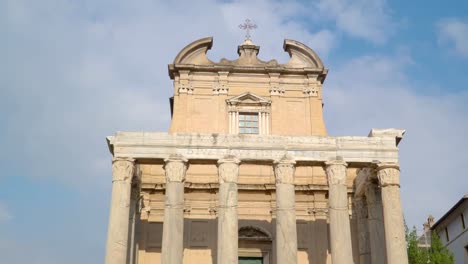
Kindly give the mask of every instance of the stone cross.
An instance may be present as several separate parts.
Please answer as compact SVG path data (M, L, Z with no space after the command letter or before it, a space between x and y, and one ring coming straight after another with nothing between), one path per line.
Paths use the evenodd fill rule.
M256 29L257 27L258 26L249 19L246 19L244 23L239 25L239 28L243 30L246 30L246 36L245 34L246 40L250 40L250 30Z

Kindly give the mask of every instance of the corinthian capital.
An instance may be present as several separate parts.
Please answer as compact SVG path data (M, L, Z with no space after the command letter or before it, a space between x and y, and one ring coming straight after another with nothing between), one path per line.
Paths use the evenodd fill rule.
M219 182L220 184L225 183L237 183L238 179L239 169L240 160L235 157L236 156L231 156L229 155L218 161L218 166Z
M171 155L169 158L165 159L165 163L164 168L167 182L184 182L185 180L186 173L187 167L187 159L180 155Z
M338 184L342 185L346 185L346 173L347 163L342 160L332 160L334 161L329 161L325 163L325 171L327 176L328 184L331 185L336 185Z
M112 164L113 178L112 176L113 181L125 181L130 183L132 179L134 173L135 167L135 160L131 158L113 158Z
M399 165L396 163L378 163L377 166L377 177L379 181L381 187L389 186L393 185L400 186L400 174Z
M281 160L277 161L275 161L274 166L274 170L277 184L293 184L294 182L295 164L296 164L295 160L290 157L286 156L284 156Z

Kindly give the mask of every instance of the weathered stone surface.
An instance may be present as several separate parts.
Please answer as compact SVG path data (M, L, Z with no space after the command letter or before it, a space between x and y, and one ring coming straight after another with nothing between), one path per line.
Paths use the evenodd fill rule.
M346 189L346 170L347 164L342 160L334 160L326 162L325 171L326 171L329 187L329 207L330 229L330 242L332 263L339 264L352 263L353 256L351 240L351 235L349 213L347 192Z
M387 264L407 264L408 262L404 229L404 224L400 198L399 179L399 166L395 163L379 163L377 169L377 176L382 189L381 194L382 196L383 212L385 231L386 244Z
M366 192L365 192L368 210L368 218L369 236L371 251L371 259L373 264L385 264L386 259L385 233L384 226L383 213L381 191L379 187L376 183L371 183L367 184Z
M355 209L357 220L357 225L359 241L359 256L360 264L372 264L371 259L369 237L368 220L367 222L368 216L368 212L365 197L355 197L354 200Z
M163 233L161 255L161 263L168 264L182 264L183 258L184 217L183 213L184 205L184 185L185 175L187 168L187 161L184 157L177 155L173 155L167 159L165 165L166 181L164 216Z
M275 163L276 191L276 257L277 255L276 263L282 263L293 264L297 263L297 233L295 207L295 195L294 182L295 162L292 158L284 156L283 158Z
M130 210L131 192L131 183L134 172L134 159L128 158L114 158L112 164L113 175L112 176L112 191L109 222L106 250L106 256L105 260L106 264L126 264L127 258Z
M237 213L238 196L237 183L239 171L239 160L233 156L228 156L218 161L219 182L220 184L219 188L218 217L218 232L217 263L228 264L238 264L238 211Z
M277 160L282 158L285 153L294 157L296 161L319 161L323 162L333 159L338 155L346 162L366 162L370 163L376 160L383 162L398 162L398 149L395 144L395 138L389 137L328 137L310 136L306 137L276 136L236 135L210 134L173 134L150 132L118 132L114 137L108 137L109 146L115 157L123 157L165 159L172 154L176 153L182 155L188 159L197 159L216 160L227 155L234 155L241 160Z

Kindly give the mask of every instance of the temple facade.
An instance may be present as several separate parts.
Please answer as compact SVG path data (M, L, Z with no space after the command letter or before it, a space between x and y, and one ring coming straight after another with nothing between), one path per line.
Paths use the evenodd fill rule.
M312 49L297 41L285 40L283 46L291 58L286 64L258 59L259 48L249 38L238 47L239 59L213 62L206 56L213 43L212 37L195 41L183 48L169 67L169 75L173 82L173 96L170 100L172 120L169 132L119 132L107 138L113 161L112 193L106 259L106 264L195 264L206 263L229 264L239 263L252 264L326 264L372 263L403 264L408 263L399 188L398 145L404 133L401 129L371 129L368 136L354 136L334 137L327 134L323 117L322 86L327 75L327 70L318 56Z

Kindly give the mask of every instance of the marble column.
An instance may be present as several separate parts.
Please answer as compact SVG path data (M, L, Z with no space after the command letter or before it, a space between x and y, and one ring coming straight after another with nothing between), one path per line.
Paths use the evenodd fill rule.
M370 247L369 238L368 223L367 218L368 220L368 215L365 197L362 196L354 198L354 203L357 220L357 224L359 243L359 264L370 264L374 262L371 262Z
M183 213L184 203L184 184L187 167L187 160L179 155L171 155L165 162L164 168L166 177L165 204L164 215L162 244L161 255L161 264L182 264L183 258L183 237L184 217Z
M233 156L226 156L226 157L218 161L219 186L218 221L217 261L220 264L238 264L238 214L237 210L238 198L238 191L237 186L240 160L239 160Z
M325 167L329 188L329 209L330 241L332 261L333 264L346 264L353 263L352 245L348 203L346 173L347 163L342 160L333 160L325 163L326 167Z
M275 162L274 170L276 179L276 252L277 258L276 263L293 264L297 264L297 233L295 207L295 188L294 184L295 162L296 161L286 156L279 161Z
M376 264L385 264L386 260L385 237L384 224L383 217L381 193L380 189L377 184L371 181L367 186L365 193L366 197L368 212L368 217L369 237L371 252L371 263Z
M114 158L112 164L112 169L113 173L112 180L112 190L109 223L105 262L107 264L126 264L127 259L129 226L132 179L134 174L135 160L130 158Z
M400 189L399 182L400 173L398 164L394 163L377 163L377 175L381 188L385 234L386 244L387 264L408 264L408 260L405 236L403 216L402 211L400 197Z
M131 192L131 196L129 221L128 252L127 259L127 263L132 264L136 264L137 244L137 236L136 232L138 223L139 222L138 215L138 204L140 192L139 188L137 186L133 186ZM133 183L135 185L138 183Z

